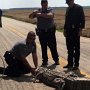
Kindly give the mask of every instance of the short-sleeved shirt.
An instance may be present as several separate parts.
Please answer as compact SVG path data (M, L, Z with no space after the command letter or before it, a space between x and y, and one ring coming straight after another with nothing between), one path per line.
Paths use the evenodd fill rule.
M37 28L42 29L48 29L53 27L54 25L54 18L47 18L41 17L37 17ZM50 13L50 12L54 14L53 9L51 8L47 8L46 10L40 9L37 10L40 11L42 13Z
M16 43L10 51L14 56L18 57L22 56L26 57L31 53L35 53L36 51L36 46L35 42L32 42L32 43L28 45L26 43L26 39L25 41Z

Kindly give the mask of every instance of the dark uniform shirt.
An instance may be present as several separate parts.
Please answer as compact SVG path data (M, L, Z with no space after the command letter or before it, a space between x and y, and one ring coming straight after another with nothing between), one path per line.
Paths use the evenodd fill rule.
M42 29L48 29L53 27L54 25L54 19L53 18L49 18L39 17L37 19L37 28ZM53 9L49 8L48 9L44 10L46 9L42 10L44 9L40 9L38 10L42 13L51 13L49 12L53 13Z
M84 28L85 26L85 17L83 9L80 5L74 4L73 7L68 7L66 11L65 22L64 29L71 28Z
M19 42L15 44L11 50L10 50L13 55L17 57L23 56L27 57L30 53L35 53L36 51L36 44L34 42L28 45L27 46L26 41L22 42Z

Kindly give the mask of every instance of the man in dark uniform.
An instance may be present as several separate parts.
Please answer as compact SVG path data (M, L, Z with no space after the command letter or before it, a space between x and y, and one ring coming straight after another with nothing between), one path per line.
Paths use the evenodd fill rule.
M66 43L68 52L68 56L67 61L68 59L68 63L65 67L64 65L64 68L71 68L75 69L73 70L78 69L79 65L80 53L80 35L82 31L82 30L85 26L85 17L83 9L80 5L74 3L74 0L66 0L67 5L69 6L66 11L65 21L64 30L64 35L66 38Z
M0 27L2 27L2 10L0 8Z
M29 18L35 18L36 16L37 20L37 27L36 31L39 38L40 44L41 44L42 54L43 61L42 65L45 66L48 64L47 48L47 46L50 48L53 59L55 63L55 65L59 65L59 61L57 49L56 38L55 33L56 29L54 21L54 14L52 9L48 8L48 1L46 0L41 0L41 5L43 7L39 9L30 14Z

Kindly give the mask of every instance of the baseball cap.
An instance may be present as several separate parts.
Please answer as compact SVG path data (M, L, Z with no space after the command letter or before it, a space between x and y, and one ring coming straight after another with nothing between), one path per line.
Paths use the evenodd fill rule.
M71 1L73 0L66 0L66 4L67 3Z
M44 3L48 2L48 0L41 0L41 4Z

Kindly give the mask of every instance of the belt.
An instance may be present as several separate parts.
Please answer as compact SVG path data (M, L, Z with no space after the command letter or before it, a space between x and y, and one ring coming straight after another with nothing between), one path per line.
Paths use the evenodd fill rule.
M69 26L65 26L65 28L71 28L72 29L79 28L79 26L71 25Z
M52 32L53 30L52 29L54 28L51 28L47 29L38 29L40 33L41 32L50 32L48 31Z

